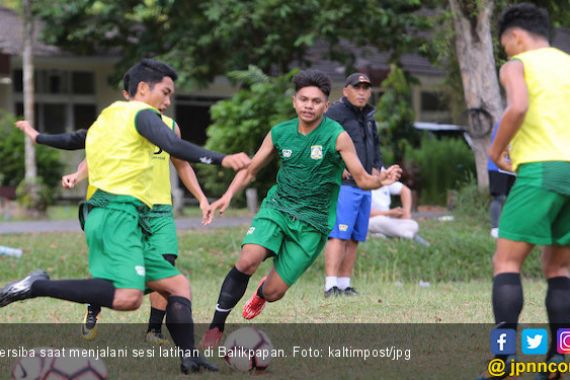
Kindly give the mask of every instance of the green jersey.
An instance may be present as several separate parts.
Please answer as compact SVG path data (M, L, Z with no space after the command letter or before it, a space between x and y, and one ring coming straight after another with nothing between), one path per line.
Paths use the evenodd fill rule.
M340 155L336 148L337 137L345 130L338 123L331 119L324 117L320 124L308 135L301 134L298 130L298 118L281 123L273 127L271 131L272 142L281 160L281 165L277 175L277 182L269 191L261 207L276 209L308 224L324 234L328 234L333 228L336 218L336 207L344 164Z

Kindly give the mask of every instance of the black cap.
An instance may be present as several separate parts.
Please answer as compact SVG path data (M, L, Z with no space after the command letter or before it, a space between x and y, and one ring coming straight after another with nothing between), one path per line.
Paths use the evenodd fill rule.
M370 85L371 85L371 82L367 75L366 75L362 73L353 73L347 77L345 83L345 87L350 86L348 85L354 86L358 85L360 83L366 83Z

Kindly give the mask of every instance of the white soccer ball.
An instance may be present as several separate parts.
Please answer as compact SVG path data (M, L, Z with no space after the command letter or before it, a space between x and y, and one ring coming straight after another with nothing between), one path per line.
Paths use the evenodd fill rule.
M228 336L224 344L226 349L226 353L224 358L229 367L235 370L243 372L247 372L255 370L265 370L271 361L272 357L273 346L267 334L260 330L253 327L244 327L235 331Z
M45 354L54 349L50 348L35 348L29 351L34 356L20 358L15 364L12 371L12 380L104 380L108 379L108 374L107 369L103 361L99 359L84 357L51 357Z

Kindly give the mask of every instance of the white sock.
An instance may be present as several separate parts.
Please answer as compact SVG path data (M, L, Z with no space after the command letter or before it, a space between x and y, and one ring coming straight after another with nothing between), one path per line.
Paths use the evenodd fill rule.
M338 288L341 290L343 290L351 286L351 278L349 277L338 277L337 284Z
M326 276L325 279L325 291L327 291L329 290L335 286L337 286L337 277L335 276Z

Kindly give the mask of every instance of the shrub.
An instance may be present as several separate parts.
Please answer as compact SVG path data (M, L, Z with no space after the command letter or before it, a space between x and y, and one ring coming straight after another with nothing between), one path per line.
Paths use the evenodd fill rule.
M414 179L415 187L419 194L421 203L445 205L447 198L447 189L458 189L459 185L475 173L474 157L467 145L461 139L447 138L438 139L426 133L422 138L420 147L416 149L406 149L405 163L406 167L413 168L419 178Z
M457 192L456 207L455 212L459 217L468 218L476 221L482 225L487 225L489 222L489 212L490 196L488 192L483 192L478 188L476 179L470 172L468 179L460 185L459 191Z
M15 119L13 116L5 113L0 113L0 133L4 136L0 140L0 170L0 186L5 186L18 187L25 177L25 168L24 137L23 133L14 127ZM40 191L40 195L45 195L44 201L49 203L53 199L53 195L57 190L60 182L64 167L59 158L59 153L55 150L42 146L35 146L36 150L36 161L38 177L38 184L43 184L46 188Z
M243 151L252 156L257 150L272 126L280 122L293 118L295 114L291 101L292 91L290 81L296 71L280 77L272 78L266 76L254 67L250 66L249 71L232 72L228 76L239 80L244 87L227 100L221 101L212 107L211 112L213 123L207 130L208 139L206 144L206 148L226 153L233 153ZM211 195L221 195L232 180L234 173L229 171L221 171L214 167L204 167L199 169L205 186ZM275 177L278 167L277 161L275 160L261 171L256 179L255 184L259 191L260 198L264 197L268 189L275 181Z
M410 84L410 80L402 69L395 65L391 65L388 77L382 82L381 86L385 91L378 102L376 116L380 138L382 144L387 147L392 154L393 161L383 160L386 163L400 162L405 155L407 149L418 146L420 141L420 134L414 127L415 114L412 104L412 94Z

